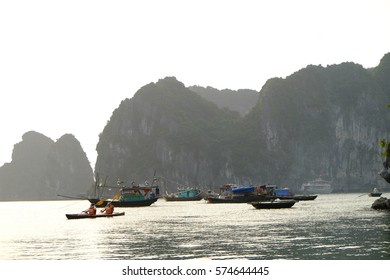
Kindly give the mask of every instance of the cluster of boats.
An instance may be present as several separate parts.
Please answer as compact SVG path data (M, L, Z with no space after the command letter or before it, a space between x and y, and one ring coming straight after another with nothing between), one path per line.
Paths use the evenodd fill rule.
M313 200L318 196L309 194L299 195L293 194L289 188L279 188L275 185L249 186L242 186L234 184L225 184L221 186L218 193L211 191L206 192L196 187L178 187L177 192L173 193L167 193L160 197L159 187L156 183L156 178L151 185L147 184L139 185L132 184L128 186L118 183L119 193L114 197L110 199L106 199L101 197L88 198L89 202L97 207L104 207L109 203L116 207L138 207L149 206L156 202L159 198L163 198L167 201L199 201L203 199L208 203L246 203L251 204L254 208L259 209L291 208L297 201L304 200ZM66 214L68 219L91 218L124 215L124 212L109 214L98 214L91 216L84 214ZM96 186L102 188L105 186Z
M317 179L303 184L300 191L305 194L296 195L288 188L280 188L275 185L247 186L242 186L235 184L225 184L220 187L219 192L209 191L206 192L196 187L178 187L177 192L171 193L167 193L161 196L159 188L157 184L157 179L153 179L153 183L150 185L146 182L140 186L133 183L129 186L124 185L123 182L118 182L119 193L109 200L101 197L102 192L96 197L92 198L88 198L89 202L97 207L104 207L108 204L112 204L115 207L138 207L149 206L156 202L160 197L168 201L199 201L203 199L208 203L246 203L251 205L257 209L291 208L296 202L301 201L313 200L317 198L317 194L327 194L332 192L332 188L330 182L322 179L321 176ZM92 216L84 213L78 214L66 214L68 219L90 218L120 216L125 212L115 212L111 214L97 214ZM368 196L380 197L382 193L375 188ZM106 185L96 187L101 189Z
M263 202L272 202L276 204L280 201L285 200L291 200L295 201L304 200L314 200L318 195L294 195L288 188L280 189L274 185L252 186L241 186L233 184L225 184L220 187L220 192L216 193L212 191L205 192L198 188L194 187L179 187L176 193L167 193L161 197L168 201L199 201L203 199L208 203L240 203ZM118 198L101 200L98 198L90 198L89 201L95 204L99 207L103 207L110 202L116 207L132 207L149 206L158 200L159 196L158 185L149 187L141 186L121 187Z

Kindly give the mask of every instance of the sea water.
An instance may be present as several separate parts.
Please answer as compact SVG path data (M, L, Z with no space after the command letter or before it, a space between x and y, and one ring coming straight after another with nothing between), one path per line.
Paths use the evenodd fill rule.
M78 213L89 207L89 201L69 201L0 202L0 211L2 215L0 222L0 260L185 260L230 260L234 259L253 260L390 260L390 211L381 211L370 209L374 199L366 194L352 194L329 194L319 195L314 201L300 201L289 209L256 209L249 204L209 204L203 201L189 202L168 202L160 199L150 207L130 208L116 208L115 211L124 211L126 216L92 219L68 220L65 213ZM390 197L386 192L381 196Z

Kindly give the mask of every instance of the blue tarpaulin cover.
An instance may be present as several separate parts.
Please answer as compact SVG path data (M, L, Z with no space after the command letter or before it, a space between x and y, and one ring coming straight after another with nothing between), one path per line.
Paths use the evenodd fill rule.
M290 191L287 189L277 189L273 190L274 194L278 196L285 196L290 195Z
M254 191L255 189L255 187L253 186L235 186L233 187L232 188L232 192L235 193L249 193Z

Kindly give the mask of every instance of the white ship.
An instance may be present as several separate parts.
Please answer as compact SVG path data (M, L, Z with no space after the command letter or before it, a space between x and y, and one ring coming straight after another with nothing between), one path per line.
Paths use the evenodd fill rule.
M321 176L315 180L302 184L302 185L301 189L303 193L310 194L328 194L332 192L331 182L324 180Z

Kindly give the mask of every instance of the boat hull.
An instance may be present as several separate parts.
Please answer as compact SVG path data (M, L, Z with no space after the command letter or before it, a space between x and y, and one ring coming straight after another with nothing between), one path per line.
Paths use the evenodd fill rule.
M204 195L200 195L193 197L175 197L167 195L163 198L167 201L201 201L199 200L203 199Z
M317 197L317 195L294 195L292 196L279 196L273 197L283 200L289 200L302 201L315 200Z
M381 193L369 193L369 196L374 197L379 197L383 194Z
M104 200L103 203L97 203L101 200L97 199L89 199L90 202L95 204L97 208L98 207L105 207L108 203L109 201L115 207L144 207L152 205L152 204L158 200L158 197L154 198L136 201L129 201L109 200Z
M257 209L277 209L286 208L290 208L297 202L294 200L284 200L280 201L265 201L251 202L250 204Z
M81 214L66 214L66 217L69 219L80 219L91 218L95 218L108 217L121 216L125 215L125 212L115 212L111 214L101 214L91 215L83 213Z

